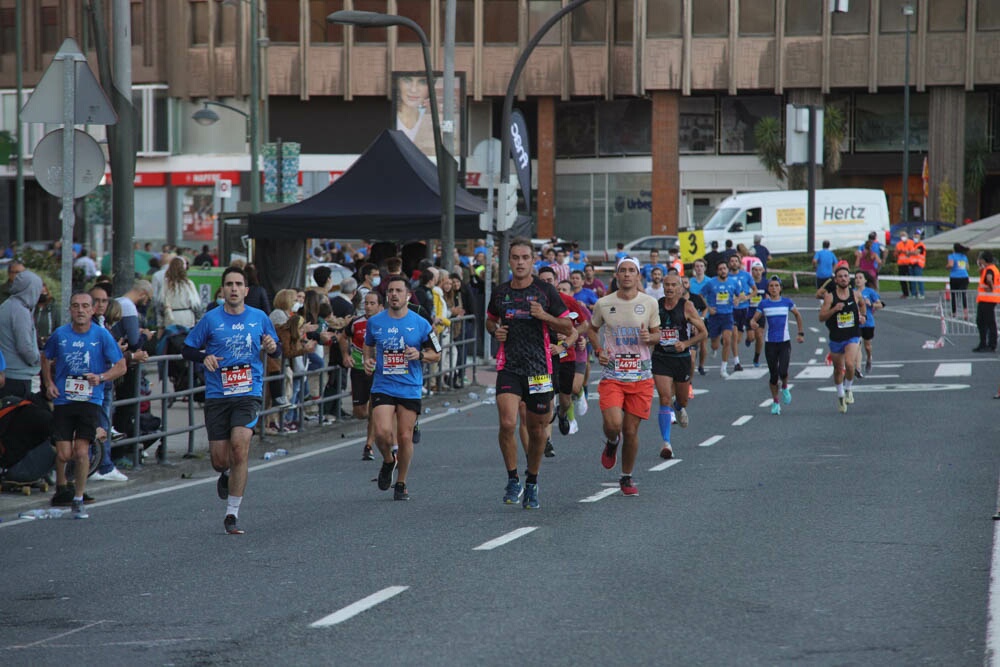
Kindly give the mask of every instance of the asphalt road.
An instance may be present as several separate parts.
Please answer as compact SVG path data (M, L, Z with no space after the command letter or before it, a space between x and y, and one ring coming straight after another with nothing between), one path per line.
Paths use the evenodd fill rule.
M998 477L993 396L1000 374L997 357L970 354L967 337L938 350L921 349L939 327L934 319L888 311L879 316L875 372L856 386L857 404L838 415L816 330L793 352L793 402L779 418L769 415L766 375L751 368L724 381L716 369L697 381L689 429L674 428L675 463L663 467L655 418L642 426L637 499L617 493L618 472L602 469L596 390L577 436L554 436L557 456L543 461L540 512L501 504L505 476L496 443L496 407L465 402L457 414L439 408L423 420L423 436L409 479L412 501L398 504L372 482L379 464L361 461L359 441L317 442L271 462L255 461L241 515L246 536L226 536L212 475L95 504L90 519L0 522L0 556L6 565L0 614L0 662L12 665L100 664L731 665L979 665L993 658L990 587ZM806 310L807 326L818 329L815 310Z

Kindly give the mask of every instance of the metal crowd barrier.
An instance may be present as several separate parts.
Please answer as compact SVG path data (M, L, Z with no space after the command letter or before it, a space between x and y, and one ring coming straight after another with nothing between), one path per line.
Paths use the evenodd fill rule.
M938 311L941 323L941 337L964 336L978 336L978 328L976 323L977 309L976 300L977 290L953 291L949 290L940 294L938 302ZM999 327L1000 325L1000 308L996 314Z

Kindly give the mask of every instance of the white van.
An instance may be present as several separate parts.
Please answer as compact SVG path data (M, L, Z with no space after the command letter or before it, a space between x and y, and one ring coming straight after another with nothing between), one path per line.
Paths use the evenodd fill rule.
M803 253L807 251L807 210L808 190L791 190L736 194L727 198L718 206L704 226L704 242L707 250L712 241L718 241L721 250L726 239L733 240L734 247L740 243L751 246L755 235L763 235L763 244L772 253ZM882 190L868 189L825 189L815 191L815 249L821 249L823 241L829 240L832 248L856 247L864 243L871 231L877 232L879 242L885 243L890 226L886 196Z

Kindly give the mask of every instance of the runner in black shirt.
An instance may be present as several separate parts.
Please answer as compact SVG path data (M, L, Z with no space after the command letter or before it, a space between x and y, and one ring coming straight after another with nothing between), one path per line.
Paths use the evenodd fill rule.
M834 380L838 397L838 412L847 413L847 406L854 403L852 387L855 374L855 365L860 337L860 326L867 316L864 301L860 294L850 286L851 277L849 268L842 266L836 269L834 277L836 287L825 295L819 314L819 320L825 323L829 330L829 345L834 371Z
M487 329L501 344L498 352L496 390L500 425L499 442L508 476L503 502L514 505L523 495L523 508L539 509L537 478L546 440L545 428L549 421L553 394L552 363L549 353L549 330L569 336L573 329L573 323L557 289L532 275L532 245L528 239L518 238L511 241L509 258L513 279L498 286L494 292L487 310ZM515 435L519 405L523 400L526 404L529 439L525 486L521 486L517 471L517 448Z

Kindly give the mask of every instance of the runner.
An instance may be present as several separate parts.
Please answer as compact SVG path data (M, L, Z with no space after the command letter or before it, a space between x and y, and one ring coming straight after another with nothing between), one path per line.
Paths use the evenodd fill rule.
M699 313L703 318L707 317L707 306L702 295L702 288L710 278L706 274L706 261L700 258L695 260L693 267L694 274L689 280L687 287L690 297ZM697 372L702 376L706 375L704 364L708 349L707 338L699 343L697 350ZM685 276L681 280L688 280Z
M677 422L683 428L688 427L689 419L686 408L690 396L692 369L692 355L689 351L708 336L703 322L692 302L684 298L681 278L672 271L664 280L665 296L658 301L659 333L659 344L654 347L651 354L653 377L659 398L658 422L663 440L660 457L667 460L673 457L670 434L674 413L673 404L677 406Z
M752 318L761 302L767 295L769 282L764 276L764 266L758 259L751 263L751 272L753 287L749 303L750 307L749 313ZM760 357L764 344L764 339L748 326L746 344L749 348L752 341L754 347L753 366L756 368L760 366Z
M729 275L738 282L738 293L734 295L733 314L734 328L732 338L732 353L734 365L734 372L744 371L739 358L740 344L744 338L750 316L749 300L755 289L751 274L743 269L743 265L739 255L733 255L728 258Z
M854 403L852 387L855 374L855 363L860 336L859 327L864 320L866 310L860 294L850 286L850 270L845 266L841 266L836 269L834 276L835 286L832 291L826 293L819 314L819 321L824 322L829 330L829 345L832 363L834 367L834 382L837 390L838 410L842 413L847 413L847 406Z
M126 374L127 365L119 346L109 332L92 321L93 303L91 295L85 292L73 294L70 303L71 323L57 328L47 340L42 357L41 376L47 398L53 401L53 436L57 453L56 474L57 480L54 504L60 494L71 495L72 517L78 519L89 518L84 503L93 500L84 493L89 470L89 450L101 423L105 384ZM71 460L75 461L75 485L67 484L66 466Z
M400 501L410 500L405 482L413 453L413 427L420 412L423 382L423 362L434 363L440 359L441 347L429 322L408 308L409 284L402 276L389 277L386 292L387 309L369 318L365 333L363 353L365 372L374 376L371 388L371 416L376 444L384 459L377 480L379 490L388 490L392 483L392 471L398 467L393 499ZM398 436L398 452L394 455L392 448Z
M281 352L276 331L267 314L244 304L248 289L245 273L238 267L229 267L222 274L223 306L209 310L188 334L184 342L183 357L189 361L203 364L205 371L205 389L204 418L213 468L221 474L216 485L219 498L228 501L223 526L228 534L242 534L246 532L238 527L238 516L247 481L249 447L262 405L262 380L265 374L261 351L278 358Z
M553 394L552 365L549 353L549 329L565 335L572 333L573 324L562 300L555 288L532 275L532 248L530 239L516 238L510 244L509 261L513 278L496 288L487 309L486 328L500 343L497 359L496 395L499 420L498 440L508 477L503 503L514 504L521 500L524 509L538 509L538 475L545 446L545 428L549 421ZM529 436L525 485L521 485L517 469L517 449L515 437L519 405L523 400L526 405L526 420Z
M616 270L617 291L600 299L596 305L587 332L603 370L599 387L605 442L601 458L602 465L609 470L616 466L618 445L623 443L620 484L623 495L638 496L638 490L631 477L638 451L638 430L640 422L649 418L654 387L650 346L659 343L659 318L657 302L640 290L639 260L628 257L619 260Z
M855 275L855 286L860 289L861 296L866 307L866 317L860 328L860 332L866 357L864 374L870 373L872 368L872 355L873 341L875 334L875 319L874 312L885 307L878 292L871 286L874 282L873 276L862 271L858 271ZM857 363L860 367L860 360L861 352L859 347Z
M760 303L750 322L751 330L755 331L758 340L765 338L765 332L759 331L761 322L766 326L765 358L769 369L769 385L772 398L771 415L781 415L781 404L788 405L793 401L788 382L788 377L791 349L788 319L790 313L795 317L798 329L796 340L799 344L804 342L804 324L800 313L792 300L782 295L782 284L780 278L775 275L767 282L767 295Z
M363 298L363 316L352 321L349 327L350 339L346 336L339 337L343 359L351 359L350 380L351 384L353 412L355 419L368 419L366 438L362 460L374 460L373 446L374 440L374 423L370 416L370 404L372 381L372 376L365 371L363 353L364 342L368 319L383 311L383 295L373 288Z
M709 280L703 285L701 293L705 299L709 316L706 322L708 335L711 341L713 357L720 347L720 337L722 350L721 374L723 378L729 377L728 363L733 333L733 304L739 287L737 281L729 276L728 266L726 262L719 262L717 269L718 277Z

